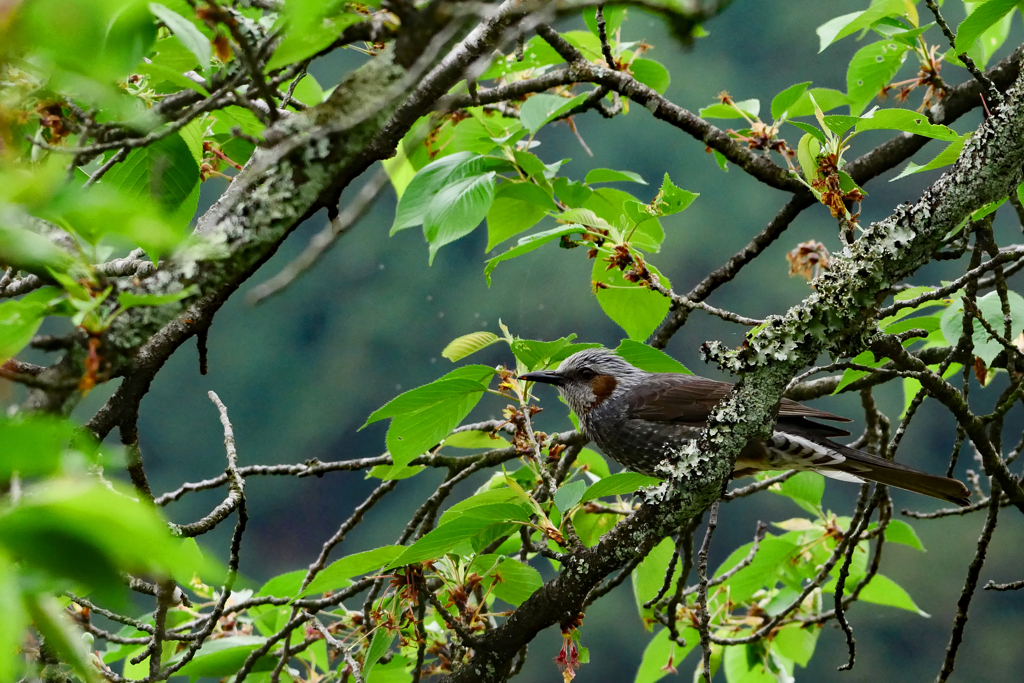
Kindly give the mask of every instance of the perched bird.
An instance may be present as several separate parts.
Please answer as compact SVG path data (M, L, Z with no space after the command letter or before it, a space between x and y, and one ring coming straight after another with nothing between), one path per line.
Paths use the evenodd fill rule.
M714 406L731 393L733 385L691 375L645 372L603 348L582 350L564 360L556 371L526 372L520 379L554 385L578 417L582 430L605 454L630 470L658 477L657 467L664 459L671 459L684 442L699 437ZM847 436L850 432L812 420L850 422L848 418L831 414L783 398L771 438L747 442L735 461L733 478L750 475L763 470L812 470L834 479L862 483L869 480L938 498L959 505L969 505L969 490L958 480L928 474L831 441L829 437Z

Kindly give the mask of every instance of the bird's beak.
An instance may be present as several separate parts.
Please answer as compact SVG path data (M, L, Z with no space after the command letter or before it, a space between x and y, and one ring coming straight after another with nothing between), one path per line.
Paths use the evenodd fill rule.
M519 376L519 380L524 380L549 384L559 386L564 383L565 377L559 373L554 371L537 371L524 374Z

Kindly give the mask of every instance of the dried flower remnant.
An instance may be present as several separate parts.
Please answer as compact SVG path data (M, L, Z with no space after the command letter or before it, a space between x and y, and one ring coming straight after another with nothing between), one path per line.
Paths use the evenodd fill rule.
M821 272L829 267L830 259L829 251L825 245L815 240L799 243L793 250L786 254L786 259L789 265L789 277L801 276L811 281L819 276Z

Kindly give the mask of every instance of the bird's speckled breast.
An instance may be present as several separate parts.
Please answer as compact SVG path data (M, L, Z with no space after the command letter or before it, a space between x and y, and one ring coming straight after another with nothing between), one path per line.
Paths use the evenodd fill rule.
M599 449L621 465L631 470L652 476L659 476L655 469L657 465L667 458L671 459L685 442L699 436L700 430L689 426L669 423L661 423L627 417L619 402L609 401L599 405L581 417L581 427L585 435L592 440Z

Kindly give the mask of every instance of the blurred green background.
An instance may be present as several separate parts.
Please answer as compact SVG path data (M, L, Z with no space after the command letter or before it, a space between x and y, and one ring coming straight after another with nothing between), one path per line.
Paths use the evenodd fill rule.
M387 237L396 201L391 191L313 270L282 293L256 308L243 303L245 290L276 272L327 222L323 213L309 220L218 315L209 335L209 375L200 377L194 344L180 349L158 376L142 405L140 432L147 472L156 494L224 471L221 425L205 391L214 389L230 409L242 465L367 457L382 452L386 422L357 431L369 413L401 391L431 381L451 368L439 354L450 339L475 330L497 331L499 318L518 336L546 340L576 332L580 340L615 346L624 334L602 313L590 291L590 267L583 250L563 251L552 245L500 266L489 289L482 274L486 237L483 229L441 250L430 268L425 245L415 229ZM724 174L700 144L636 106L611 122L590 113L575 123L594 156L590 158L565 123L542 130L538 154L547 162L571 157L565 173L578 179L596 167L635 171L652 183L637 194L649 201L666 171L678 186L702 194L689 210L664 220L668 238L654 262L683 293L760 231L789 197L759 184L733 167ZM866 0L817 2L739 0L705 26L710 35L686 49L674 41L657 18L630 9L622 39L647 41L655 47L646 55L667 65L673 77L666 96L694 112L724 89L737 99L760 98L764 112L774 94L799 81L844 90L846 65L860 44L849 37L820 54L814 28L833 17L866 7ZM797 670L796 680L920 681L933 679L941 664L962 583L984 518L979 515L914 523L928 552L887 544L882 571L905 586L930 619L886 607L858 604L849 613L859 648L853 672L835 672L847 655L840 630L827 625L808 670ZM318 478L251 478L246 482L251 519L242 550L242 569L255 585L276 574L307 566L325 541L375 484L358 474L338 473ZM836 223L822 206L806 211L777 243L709 301L752 317L782 312L811 292L805 280L788 278L784 254L802 240L816 239L837 250ZM977 592L954 681L1015 681L1024 679L1024 652L1019 644L1024 598L1018 594ZM578 672L578 681L631 681L647 641L628 582L589 610L581 632L593 659ZM397 485L402 492L371 513L333 557L392 542L411 512L439 483L441 472L427 472ZM724 506L711 553L713 566L751 537L758 519L779 521L802 513L789 499L763 494ZM900 461L931 471L944 471L954 437L953 422L927 400L901 446ZM700 365L696 349L708 338L739 344L743 330L696 312L666 350L696 372L717 377L716 369ZM1021 579L1020 543L1024 522L1009 508L998 526L981 582ZM897 171L869 184L861 222L883 218L900 202L913 200L936 175L923 174L889 184ZM521 681L556 681L561 677L553 662L562 641L556 628L534 640ZM190 495L166 509L173 521L193 521L222 499L223 490ZM366 57L351 51L316 62L311 71L326 89ZM850 512L857 487L829 481L825 504L842 515ZM566 408L541 389L547 411L539 417L542 430L567 430ZM946 261L923 269L914 282L935 284L964 266ZM1012 210L997 216L997 236L1003 246L1020 240ZM881 407L896 420L902 405L902 389L895 385L878 390ZM819 402L826 410L858 416L859 398L845 395ZM111 392L101 386L76 410L76 417L87 420ZM934 509L933 501L895 490L896 508ZM491 364L514 362L504 345L495 345L473 361ZM209 551L224 556L229 527L201 539ZM213 179L203 185L201 212L225 190L224 181ZM888 132L860 135L848 159L887 138ZM504 404L489 396L473 417L496 417ZM1021 429L1021 410L1015 407L1008 420L1008 440ZM964 17L961 3L948 2L945 12L954 26ZM999 385L971 395L980 407L993 400ZM949 65L942 75L954 84L969 77L965 71ZM977 125L980 114L976 112L953 125L960 133ZM452 501L470 493L484 477L462 483ZM1012 49L1024 35L1017 17L1007 44ZM677 667L689 681L697 654ZM915 160L922 164L939 150L933 142ZM959 471L976 466L966 448ZM582 20L562 22L560 29L584 28ZM913 56L900 74L913 75Z

